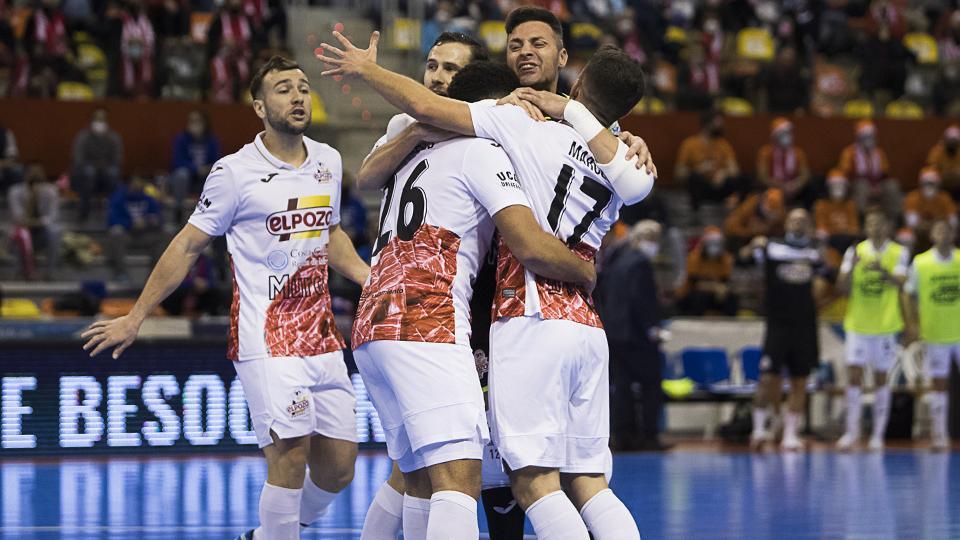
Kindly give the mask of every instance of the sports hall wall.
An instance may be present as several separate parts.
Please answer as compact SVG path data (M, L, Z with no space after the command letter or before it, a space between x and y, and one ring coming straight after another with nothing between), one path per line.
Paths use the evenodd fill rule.
M74 135L88 124L92 111L99 107L108 109L110 125L124 137L125 173L168 168L170 161L170 142L184 126L188 112L197 108L208 111L214 132L221 138L224 151L228 153L240 147L261 129L261 123L246 105L217 105L156 101L145 107L138 101L113 100L80 103L40 100L0 99L0 117L16 134L24 162L39 161L50 173L67 171L69 164ZM914 185L916 172L921 168L928 151L941 137L948 123L945 119L933 118L921 120L877 120L879 145L888 152L891 164L891 174L908 186ZM699 129L699 116L693 112L661 115L632 115L621 122L622 127L645 138L657 158L661 185L673 186L673 161L682 140ZM797 144L806 151L813 173L824 174L838 162L838 150L853 142L853 119L801 117L795 119ZM758 149L767 143L771 116L727 118L726 135L733 145L742 169L752 174Z

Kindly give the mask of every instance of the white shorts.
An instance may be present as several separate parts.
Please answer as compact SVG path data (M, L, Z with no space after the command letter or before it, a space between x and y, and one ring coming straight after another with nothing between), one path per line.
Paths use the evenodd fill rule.
M928 377L933 378L947 378L949 375L951 357L957 364L958 369L960 369L960 343L946 344L932 344L928 343L926 346L925 359L925 371Z
M484 444L490 439L484 409L484 399L470 347L448 344L396 341L366 342L354 351L354 358L372 401L378 412L384 431L389 455L405 473L440 463L461 459L482 459Z
M484 447L482 462L482 490L500 487L507 487L511 485L510 478L504 470L500 454L492 439ZM492 425L492 419L489 411L487 411L488 422Z
M892 334L872 335L859 334L854 332L846 332L846 361L848 366L870 366L876 371L887 373L894 365L897 357L896 344L896 335Z
M354 390L341 351L310 357L276 357L236 362L233 363L242 385L260 449L272 444L271 429L281 440L316 434L353 442L357 440Z
M607 340L602 329L563 320L542 320L532 316L500 319L492 325L489 382L489 398L492 417L492 436L503 459L512 470L533 466L556 468L565 473L605 473L609 451L609 385Z

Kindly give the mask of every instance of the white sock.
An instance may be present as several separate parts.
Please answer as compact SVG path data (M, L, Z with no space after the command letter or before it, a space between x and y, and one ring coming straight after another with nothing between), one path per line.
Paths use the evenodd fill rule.
M402 520L404 496L385 482L378 491L367 512L361 533L361 540L395 540L402 530Z
M753 422L753 437L758 438L766 433L766 423L769 413L768 409L765 407L754 407L752 414Z
M595 495L585 503L580 512L583 520L596 540L605 540L609 539L622 540L640 540L640 533L632 516L625 506L610 489L605 489Z
M462 540L479 539L479 526L477 518L477 501L468 495L455 491L446 490L434 493L431 498L427 532L427 540L447 540L451 539Z
M885 434L889 418L890 405L891 399L891 391L888 385L875 389L875 399L873 407L874 417L872 439L883 439Z
M280 487L265 483L261 493L259 508L260 527L255 530L254 537L258 540L298 540L300 536L299 513L302 489L292 489Z
M572 503L562 491L555 491L535 501L526 511L528 517L539 540L588 540L589 535L583 520Z
M946 437L947 431L947 393L936 391L931 393L930 398L930 411L932 424L931 429L934 439Z
M860 434L861 400L861 388L857 386L848 386L846 389L846 404L847 408L846 415L846 433L853 434L851 435L859 440Z
M800 415L801 414L789 411L785 414L784 433L783 440L793 440L798 438L798 427Z
M300 523L305 526L311 525L321 517L325 515L330 505L336 497L337 493L327 492L316 485L310 478L308 473L305 478L303 492L301 497L300 510Z
M417 498L405 494L403 498L402 521L403 536L405 540L425 540L426 538L430 506L431 503L429 499Z

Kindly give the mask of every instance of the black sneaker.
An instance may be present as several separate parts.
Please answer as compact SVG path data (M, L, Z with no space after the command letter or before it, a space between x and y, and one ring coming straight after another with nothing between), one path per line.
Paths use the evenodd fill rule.
M254 540L254 533L255 529L252 529L244 533L239 536L238 536L236 540Z

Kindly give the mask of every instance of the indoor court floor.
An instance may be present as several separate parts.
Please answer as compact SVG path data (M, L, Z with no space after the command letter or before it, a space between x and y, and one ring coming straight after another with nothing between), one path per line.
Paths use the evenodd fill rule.
M885 454L839 454L825 449L803 454L754 454L703 449L688 445L667 454L617 454L612 486L635 515L644 539L960 539L960 452L932 454L922 449L889 449ZM112 457L108 459L4 459L0 464L0 539L49 539L230 540L256 523L259 491L265 476L264 462L255 454L170 457ZM338 498L328 516L303 534L303 539L357 539L366 507L390 468L384 452L362 451L353 485Z

